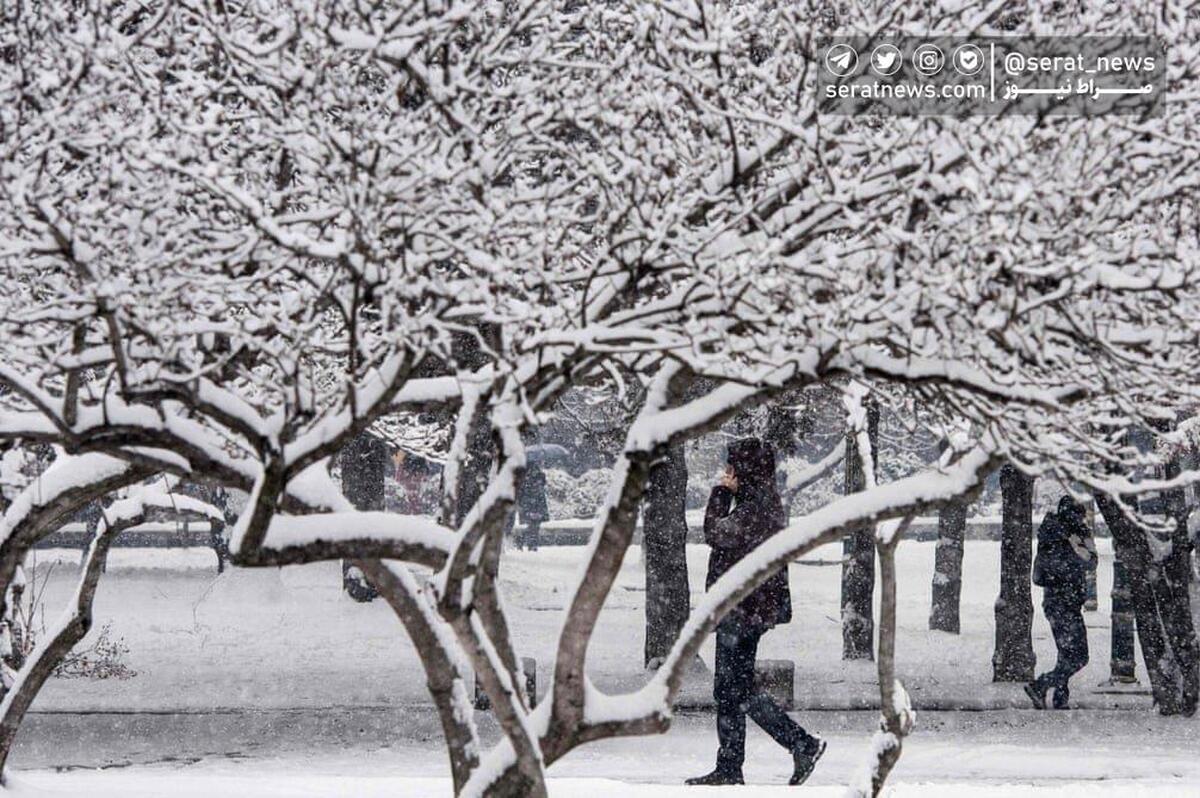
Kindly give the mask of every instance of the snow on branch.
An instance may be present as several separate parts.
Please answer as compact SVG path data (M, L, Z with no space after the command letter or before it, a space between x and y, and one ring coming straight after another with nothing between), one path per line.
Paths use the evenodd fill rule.
M788 470L784 487L784 496L785 504L806 488L821 479L844 460L846 448L844 440L839 440L828 453L815 463L808 464L797 471Z
M293 516L276 514L271 519L260 547L252 552L239 555L253 560L256 565L281 565L350 557L401 560L435 567L444 562L454 539L454 532L425 516L405 515L383 512L350 511Z
M56 520L70 512L59 507L63 500L77 494L93 492L98 496L108 492L110 485L118 486L126 480L134 481L141 476L136 467L126 461L98 453L91 453L76 456L62 455L56 460L15 498L6 510L0 523L0 542L6 542L30 525L38 512L48 510L54 514ZM52 521L38 525L40 531L49 531Z

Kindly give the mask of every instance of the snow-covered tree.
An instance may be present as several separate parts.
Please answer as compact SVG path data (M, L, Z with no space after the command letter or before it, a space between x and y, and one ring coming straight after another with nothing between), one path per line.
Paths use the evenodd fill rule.
M925 512L972 493L999 462L1113 494L1141 488L1108 467L1147 460L1105 429L1175 412L1196 394L1197 238L1192 219L1197 113L1190 102L1167 103L1162 119L872 119L822 116L815 97L816 36L833 24L869 33L895 28L996 32L999 5L972 2L856 5L854 18L831 20L825 2L525 2L346 5L305 0L212 3L29 4L0 12L0 264L8 287L0 300L0 439L55 443L64 450L52 489L23 514L7 513L0 541L0 594L32 544L80 506L162 470L247 491L251 496L230 540L233 563L249 567L349 558L372 580L412 636L438 708L459 794L544 796L546 766L589 740L665 730L684 669L721 616L788 561L851 530ZM697 607L654 678L633 695L605 696L587 680L587 645L631 539L650 468L669 449L784 391L852 379L892 386L934 415L977 431L933 468L838 499L802 517L721 578ZM524 467L522 433L575 382L629 378L641 381L648 396L631 423L559 634L546 700L530 708L496 578L501 539ZM453 414L440 518L354 511L327 475L330 456L381 418L397 411ZM1155 30L1170 39L1169 90L1186 97L1195 89L1197 22L1179 9L1145 2L1077 17L1064 9L1005 20L1006 30L1103 34ZM505 739L482 751L464 685L469 669L489 696ZM457 502L481 435L491 440L497 460L485 489L464 513ZM884 708L898 730L904 713Z

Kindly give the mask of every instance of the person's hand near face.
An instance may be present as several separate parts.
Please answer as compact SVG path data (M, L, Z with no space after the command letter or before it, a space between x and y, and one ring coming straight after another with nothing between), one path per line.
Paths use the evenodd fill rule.
M721 476L719 484L735 493L737 492L738 481L736 475L732 466L727 466Z

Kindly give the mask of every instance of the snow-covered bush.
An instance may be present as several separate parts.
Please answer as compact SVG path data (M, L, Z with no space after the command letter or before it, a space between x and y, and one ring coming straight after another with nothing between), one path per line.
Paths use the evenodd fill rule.
M95 637L88 646L69 652L55 668L54 675L61 678L83 678L95 680L111 679L126 680L138 675L126 662L130 650L123 638L114 637L110 623L106 623L96 631Z
M4 629L6 651L0 653L3 662L5 690L10 688L17 673L47 635L45 591L56 564L52 562L40 568L35 559L18 571L18 578L10 590L8 602L10 614ZM90 644L85 648L70 651L54 665L53 672L56 677L100 679L127 679L137 675L125 662L129 649L122 638L112 636L111 623L106 623L96 631Z
M551 520L570 519L591 519L602 504L609 487L612 473L605 469L594 469L584 472L576 477L564 470L553 468L545 469L546 481L546 496Z

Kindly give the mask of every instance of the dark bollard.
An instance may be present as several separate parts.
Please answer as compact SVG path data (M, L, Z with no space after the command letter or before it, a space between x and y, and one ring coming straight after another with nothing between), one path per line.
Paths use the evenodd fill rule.
M528 706L532 709L537 705L537 669L536 660L531 657L522 657L521 661L525 679L525 687Z
M521 666L524 673L525 681L524 685L528 707L535 708L537 701L536 676L537 668L535 659L531 657L521 657ZM476 710L487 711L491 709L490 699L477 680L472 675L473 689L473 705Z
M365 576L359 568L352 565L348 560L342 560L342 580L343 590L355 601L361 603L371 602L379 596L373 585L368 582Z
M473 690L473 705L476 710L487 711L491 709L490 699L486 693L481 687L477 679L472 676Z

